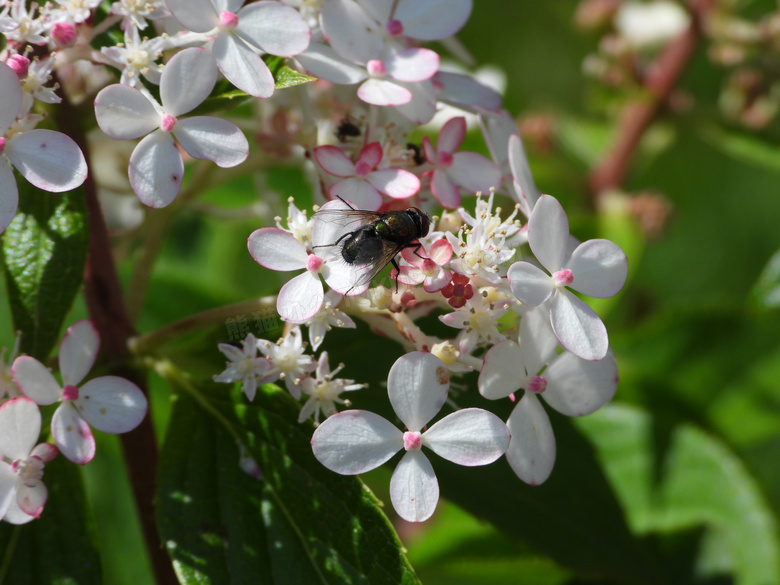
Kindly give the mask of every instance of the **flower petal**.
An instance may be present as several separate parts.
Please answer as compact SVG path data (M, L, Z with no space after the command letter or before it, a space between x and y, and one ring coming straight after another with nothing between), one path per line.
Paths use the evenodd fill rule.
M75 188L83 183L87 175L87 165L82 152L71 138L59 132L43 129L34 129L15 136L8 142L4 153L20 173L31 183L38 188L52 192L64 192Z
M436 149L438 153L443 153L454 154L461 145L465 137L466 129L466 122L464 116L460 116L449 119L442 127L438 135Z
M101 90L97 95L94 102L97 122L102 131L111 138L122 140L139 138L158 128L161 121L160 113L148 97L135 88L119 84L113 84Z
M240 10L238 23L235 30L248 43L270 54L280 56L291 56L299 54L308 47L311 33L303 18L295 9L277 2L261 1L246 6Z
M70 326L60 344L59 351L59 365L64 385L78 385L92 368L100 348L99 334L91 321L87 319L83 319Z
M423 2L416 0L401 0L395 9L394 16L402 22L404 28L403 34L412 38L425 41L440 40L453 35L462 28L468 19L472 9L472 0L430 0Z
M147 399L141 390L134 384L124 378L113 376L104 376L90 380L79 389L79 396L74 402L79 411L86 421L94 428L103 432L116 434L130 431L140 424L147 412Z
M516 298L525 304L533 307L538 306L545 302L554 291L552 277L536 266L525 261L518 261L510 266L507 272L507 277L510 283L510 287Z
M39 436L41 428L41 416L37 405L30 398L18 397L9 400L0 406L0 455L11 460L27 458L30 454Z
M333 198L339 198L352 202L359 209L373 211L378 209L382 203L382 198L376 188L367 181L360 178L350 177L337 182L331 186L328 193Z
M421 522L430 518L435 510L439 497L439 489L438 482L430 462L420 450L413 450L406 453L394 471L390 483L390 495L393 506L397 513L405 520L411 522Z
M295 57L305 69L315 76L333 83L349 85L365 80L368 76L366 69L355 64L338 55L332 48L321 43L312 43L304 53L299 54Z
M246 160L249 153L248 141L243 133L235 124L217 117L207 116L197 116L178 121L174 130L174 136L183 149L193 158L210 160L223 168L233 167Z
M16 500L17 486L17 475L11 470L11 465L3 461L0 461L0 519L5 519L6 514L12 504Z
M523 366L523 354L519 345L513 341L507 340L496 344L485 354L484 361L478 380L478 391L486 398L493 400L507 397L514 392L526 386L528 377Z
M328 174L339 177L352 177L355 173L355 168L354 164L344 152L342 149L332 145L325 145L314 148L314 153L316 161Z
M547 380L547 387L542 396L552 408L567 416L580 416L589 414L599 409L613 398L618 384L618 371L613 353L608 353L606 357L599 361L583 360L566 351L554 361L544 372L544 376Z
M23 94L19 79L11 67L4 62L0 62L0 103L2 106L0 109L0 136L4 136L6 132L14 122L19 113L22 102Z
M15 381L23 393L39 405L46 405L54 403L60 399L62 392L62 388L48 369L40 361L28 356L19 356L13 363L12 370Z
M21 511L35 518L39 518L42 511L48 498L48 492L44 483L40 482L36 485L32 487L28 486L20 482L17 493L16 501Z
M209 0L166 0L166 3L174 18L180 22L185 29L195 32L205 33L210 31L214 28L219 25L219 15L214 3Z
M277 310L283 319L293 321L304 322L314 316L321 308L324 298L324 290L320 277L307 270L306 271L287 282L281 289L277 298Z
M431 353L417 351L403 355L393 364L388 375L388 396L395 412L410 431L418 431L437 414L445 402L449 388L449 373L442 361Z
M452 167L448 168L448 173L454 182L469 191L487 193L491 187L498 188L501 183L501 172L495 164L482 155L474 152L459 152L454 155Z
M262 60L259 55L253 52L244 42L234 35L229 33L224 33L217 36L212 49L220 70L230 82L238 88L253 96L263 98L270 97L274 93L275 83L273 77L268 67Z
M560 203L554 197L547 195L542 195L537 202L529 219L529 244L534 254L541 264L551 273L560 270L564 265L569 237L569 226L567 216Z
M553 296L550 314L554 333L564 347L580 358L588 360L600 360L605 357L608 349L608 337L606 329L599 317L589 306L569 291L563 290Z
M262 228L253 232L248 239L248 250L255 261L267 268L279 271L288 271L306 268L308 255L303 245L291 234L278 228Z
M367 103L380 106L396 105L400 105L408 103L412 100L412 94L408 89L388 80L371 78L363 82L359 87L357 93L359 98Z
M400 81L413 82L423 81L430 78L437 72L439 65L439 55L433 51L428 49L411 47L397 52L385 60L385 65L389 76Z
M57 446L65 457L75 463L82 465L89 463L94 457L96 448L94 436L89 426L79 413L75 406L70 402L64 402L57 409L52 418L51 428L53 437Z
M6 512L2 519L6 522L15 525L23 525L37 518L22 511L18 504L16 495L16 491L14 491L14 495Z
M445 208L452 209L456 208L460 204L461 198L460 193L457 187L452 181L446 172L440 169L433 170L430 186L432 192L435 197Z
M597 298L607 298L616 294L624 285L627 277L628 267L626 255L618 245L608 240L602 239L593 239L580 244L574 251L566 267L572 271L573 281L570 287L586 295Z
M367 178L370 184L374 186L379 192L395 199L404 199L412 196L418 192L420 188L420 181L416 175L404 169L386 169L371 172Z
M383 40L379 24L370 17L358 3L353 0L330 0L323 3L320 18L323 31L334 50L341 56L356 63L364 63L370 59L377 58Z
M440 456L459 465L470 466L486 465L495 461L505 453L510 441L510 433L505 423L493 413L477 408L467 408L456 411L436 423L422 434L423 444Z
M520 136L516 134L512 134L508 140L508 156L511 171L515 181L515 188L522 207L523 213L529 218L536 202L540 198L540 193L534 182L526 154Z
M132 188L142 203L153 208L160 208L169 205L176 197L180 191L184 172L184 165L181 155L170 134L160 131L155 131L144 138L135 148L130 158L129 165L129 176Z
M507 422L511 437L510 443L505 456L513 470L520 479L529 485L538 485L546 481L552 471L556 454L555 440L548 416L535 394L526 392L522 399L514 409Z
M18 208L18 190L14 174L8 160L0 156L0 232L4 231L10 224L15 216Z
M160 86L160 95L162 104L167 114L178 117L189 112L199 105L208 97L215 85L218 73L214 56L206 49L193 47L181 51L173 56L166 65L161 77Z
M315 429L311 442L315 457L327 468L343 475L354 475L372 470L386 462L403 447L403 433L387 420L369 411L355 410L346 410L331 416Z

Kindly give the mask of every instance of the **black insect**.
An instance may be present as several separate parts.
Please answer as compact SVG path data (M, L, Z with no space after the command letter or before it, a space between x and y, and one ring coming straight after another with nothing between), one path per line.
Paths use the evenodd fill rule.
M355 138L361 136L361 129L349 115L343 119L341 121L335 131L335 135L340 142L346 142L351 138Z
M316 248L337 247L342 260L353 269L355 280L352 284L353 289L369 284L372 278L390 262L396 270L400 270L395 258L401 250L411 248L419 256L418 250L423 246L416 240L427 235L430 227L430 218L418 208L411 208L401 211L379 212L355 209L347 202L342 200L348 209L324 209L317 212L314 217L314 221L338 222L341 234L332 244L318 245L312 246Z

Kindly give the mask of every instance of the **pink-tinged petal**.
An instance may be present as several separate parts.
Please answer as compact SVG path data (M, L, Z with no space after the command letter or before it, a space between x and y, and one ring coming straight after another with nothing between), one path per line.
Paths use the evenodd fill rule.
M304 247L292 234L277 228L262 228L253 232L248 239L248 249L253 259L261 265L272 270L287 271L305 268L307 264L308 255Z
M602 239L593 239L585 242L577 247L572 254L567 266L572 272L574 278L571 288L586 295L597 298L607 298L616 294L624 285L627 277L628 269L627 257L620 246L608 240Z
M567 257L567 247L569 240L569 226L566 214L559 202L554 197L547 195L542 195L537 202L529 220L529 244L535 256L544 267L552 273L562 269Z
M48 369L40 361L28 356L19 356L14 362L12 368L13 377L22 392L29 398L39 405L46 405L54 403L60 399L62 392L62 388Z
M70 402L65 402L58 407L53 416L51 425L52 435L59 450L69 460L77 464L84 465L88 463L94 458L96 447L92 432L89 426L79 413L75 406Z
M428 252L428 257L438 265L443 266L447 264L451 258L453 253L452 245L446 239L441 239L434 242L431 246Z
M18 488L16 502L22 512L35 518L39 518L42 511L48 498L48 492L46 486L40 481L36 486L30 487L20 483Z
M436 112L437 108L437 100L435 90L431 80L426 80L421 82L411 83L398 82L399 86L407 90L411 94L411 98L408 102L401 104L395 104L396 111L408 120L418 125L424 124L430 121Z
M211 52L201 48L188 48L174 55L166 65L161 77L160 88L161 101L166 113L177 117L189 112L202 103L209 95L214 87L217 77L217 69L215 60Z
M397 276L397 281L402 284L413 286L423 282L425 275L420 269L414 266L402 266Z
M419 449L406 452L393 473L390 484L390 497L394 508L401 518L410 522L423 522L432 516L437 504L439 496L439 489L438 482L430 462Z
M581 416L589 414L599 409L612 399L616 391L618 380L617 366L613 354L608 353L606 357L598 361L583 360L566 351L543 372L548 384L542 396L552 408L567 416Z
M346 410L331 416L315 429L311 442L314 455L326 468L343 475L355 475L372 470L386 462L403 447L403 433L387 420L371 412L359 410Z
M119 84L115 84L102 89L97 95L94 102L96 118L98 125L105 134L112 138L122 140L138 138L147 134L160 126L161 116L150 99L135 88Z
M0 406L0 455L12 460L27 458L38 439L41 427L41 416L37 405L30 398L18 397L9 400Z
M466 466L486 465L495 461L505 453L510 441L510 433L505 423L491 412L477 408L466 408L454 412L435 424L422 435L423 445L431 449L438 455L452 462Z
M214 28L219 25L219 15L215 6L210 0L166 0L166 3L174 18L180 22L185 29L195 32L205 33L210 31Z
M400 51L394 54L389 58L385 60L385 65L389 76L400 81L413 82L423 81L430 78L437 72L439 65L439 55L435 52L428 49L420 48L409 48Z
M553 292L554 288L552 277L536 266L524 261L520 261L511 265L507 272L507 277L510 283L510 288L517 299L530 306L538 306L545 302Z
M68 328L59 348L59 365L64 385L78 385L92 368L100 348L99 334L91 321L86 318L75 323Z
M431 190L434 196L445 208L452 209L457 208L461 200L461 196L457 187L450 179L446 172L440 169L433 170L430 184Z
M559 346L559 342L552 329L549 307L543 305L524 312L519 329L519 338L522 345L523 362L529 375L536 375L551 360L557 356L557 350Z
M395 412L409 431L420 431L439 411L445 402L449 388L449 372L440 359L432 354L418 351L403 355L393 364L388 375L388 396Z
M19 112L21 106L23 95L19 79L13 69L4 62L0 62L0 104L2 104L2 108L0 108L0 136L3 136L14 122Z
M453 156L453 165L447 171L452 180L457 184L471 192L480 191L487 194L491 187L498 188L501 183L501 172L495 164L482 155L474 152L459 152Z
M540 485L548 478L552 470L556 455L556 446L552 428L548 416L535 394L527 391L506 422L512 437L506 453L506 458L516 475L524 482L531 485Z
M464 139L466 131L466 126L465 117L460 116L449 119L441 129L437 141L437 149L438 153L445 153L454 154L461 145Z
M328 0L322 4L321 15L321 25L324 33L334 50L343 57L354 62L363 63L377 56L383 41L381 25L370 18L359 4L352 0Z
M79 395L75 405L83 417L92 427L103 432L117 434L130 431L140 424L147 412L147 399L141 390L134 384L124 378L113 376L104 376L90 380L79 389Z
M315 158L317 162L328 174L339 177L349 177L355 175L355 166L348 156L338 147L332 145L318 146L314 150Z
M193 158L210 160L223 168L233 167L243 162L247 158L249 151L248 141L243 133L235 124L217 117L205 116L198 116L178 121L174 132L174 136L183 149Z
M5 514L2 518L2 520L10 524L17 525L22 525L31 522L37 518L22 511L18 504L16 496L12 500ZM14 496L17 494L14 491Z
M516 134L512 134L508 141L508 155L511 172L515 180L515 188L522 207L522 212L529 218L536 202L541 195L533 180L533 178L520 136Z
M489 113L500 111L502 100L501 94L470 76L451 72L439 71L434 78L440 89L438 96L439 101L452 105L461 109L481 111ZM515 123L511 124L516 127Z
M18 479L16 473L13 472L11 465L3 461L0 461L0 519L4 519L9 508L16 499L16 495Z
M436 164L438 161L438 156L436 148L432 144L428 136L424 136L422 140L422 148L423 154L427 161L432 164Z
M418 177L409 171L402 169L386 169L371 172L367 179L379 192L395 199L404 199L414 195L420 190L420 182Z
M409 90L397 84L387 80L379 79L368 79L359 86L357 93L359 98L367 103L380 106L395 106L405 104L411 101L412 95Z
M255 97L266 98L273 94L275 87L273 76L267 66L262 60L259 55L255 53L241 40L233 34L224 33L217 36L212 49L220 70L231 83L241 90Z
M363 164L369 169L373 170L381 162L383 154L382 148L379 142L372 142L363 147L358 157L358 162Z
M338 197L353 203L357 209L368 210L373 211L379 209L382 203L382 198L378 191L370 183L365 180L357 178L346 178L332 185L329 190L329 196L335 199Z
M299 54L308 47L311 33L303 18L295 9L277 2L261 1L246 6L238 12L239 21L235 30L244 40L270 54L280 56L291 56Z
M341 57L330 47L320 43L312 43L304 53L299 54L295 57L305 69L313 75L322 79L338 84L350 85L365 80L368 75L365 67L361 67Z
M556 336L563 346L574 354L585 360L600 360L605 357L608 349L608 337L606 329L599 317L589 306L569 291L564 290L554 295L550 312L552 326Z
M441 268L435 275L426 277L424 283L423 287L425 291L431 293L440 291L450 283L452 279L452 273Z
M46 463L54 459L58 455L59 451L56 446L47 442L36 445L30 453L30 456L37 457Z
M176 197L180 191L184 173L184 165L181 155L170 134L158 130L145 137L135 148L130 158L129 165L129 176L132 188L142 203L153 208L161 208L170 204Z
M282 319L293 321L304 322L312 317L319 311L324 299L324 292L322 282L318 276L307 270L289 281L281 289L277 298L277 310Z
M18 207L18 191L14 174L12 168L5 157L0 157L0 232L4 231L12 221L16 214Z
M400 0L393 15L402 22L404 29L404 35L416 39L425 41L440 40L453 35L464 26L470 15L472 8L472 0L431 0L424 2L417 0Z
M83 183L87 175L87 165L81 150L71 138L59 132L43 129L35 129L15 136L8 142L4 153L19 172L31 183L38 188L52 192L64 192L75 188Z
M484 362L478 380L478 390L484 397L492 400L506 397L519 389L524 388L527 383L528 377L523 364L523 354L518 344L513 341L506 340L494 345L485 355Z

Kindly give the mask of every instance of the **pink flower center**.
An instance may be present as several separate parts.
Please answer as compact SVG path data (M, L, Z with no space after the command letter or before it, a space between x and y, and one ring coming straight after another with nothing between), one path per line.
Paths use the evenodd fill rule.
M30 60L22 55L14 55L7 60L7 63L11 68L20 80L25 79L28 75Z
M23 483L28 487L34 487L39 483L43 476L44 463L39 457L34 456L24 459L18 459L11 464L12 471L17 474Z
M6 140L4 137L0 137L0 155L2 154L5 148L6 144Z
M79 391L77 387L72 385L66 385L63 389L63 394L62 399L65 401L72 401L77 399L79 395Z
M399 20L395 19L389 21L386 25L386 30L389 35L393 36L397 36L403 34L403 25Z
M532 376L529 381L527 391L538 394L543 393L546 389L547 381L544 377L540 376Z
M434 261L429 258L424 258L421 262L421 269L427 276L435 274L436 270L438 269L438 265Z
M319 257L313 254L310 254L307 259L307 270L317 273L320 269L321 265L323 264L323 260Z
M220 15L220 28L233 28L237 25L238 21L238 17L235 13L228 11L223 11Z
M73 45L76 39L76 29L75 24L63 22L53 24L51 31L52 37L59 46L65 47L69 47Z
M570 269L564 269L556 272L552 275L555 283L555 287L562 287L569 286L573 281L573 275Z
M169 114L163 114L160 128L165 132L171 132L174 128L177 122L177 118Z
M364 178L369 175L373 167L366 162L359 160L355 165L355 172L356 176Z
M366 66L368 72L370 76L375 77L384 77L387 72L385 65L382 60L369 60Z
M438 154L438 165L442 167L449 168L453 163L453 155L447 152L443 152Z
M409 431L404 433L403 437L405 450L419 450L421 447L421 436L420 432L413 432Z

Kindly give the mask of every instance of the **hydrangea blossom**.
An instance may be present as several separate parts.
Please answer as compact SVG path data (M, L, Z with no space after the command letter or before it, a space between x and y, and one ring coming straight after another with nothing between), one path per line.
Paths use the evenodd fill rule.
M58 453L57 448L49 443L36 444L41 430L41 417L38 407L32 400L22 397L16 397L0 405L0 519L13 524L22 524L40 517L48 497L48 491L42 480L45 464L53 459Z
M439 485L430 462L420 449L424 445L446 460L465 466L485 465L497 460L505 451L511 438L505 423L493 414L478 408L462 409L448 415L423 432L423 428L438 412L445 403L449 387L449 372L440 359L430 353L413 352L398 358L388 374L388 396L395 412L408 430L402 433L394 424L371 412L360 410L348 410L331 416L315 430L312 440L313 455L324 465L339 474L352 475L367 472L381 465L402 449L406 452L394 471L390 485L391 501L398 514L407 521L420 522L431 517L438 501Z
M23 102L23 92L17 75L7 64L0 62L0 231L6 230L15 215L18 205L18 193L13 168L37 188L52 192L64 192L75 188L83 183L87 175L87 166L82 152L71 138L59 132L45 129L33 129L21 131L13 126Z
M548 302L551 322L556 336L564 347L582 359L601 360L608 352L608 338L605 326L593 310L566 288L569 287L588 296L606 298L614 295L622 288L627 276L627 258L620 247L608 240L596 239L582 243L572 251L570 245L568 219L561 205L553 196L545 195L538 200L529 219L528 238L531 249L538 260L551 274L546 273L537 266L526 261L517 262L510 267L507 274L513 294L525 304L534 307Z
M144 204L156 208L168 206L179 193L184 175L183 159L173 139L193 158L211 160L221 167L232 167L244 161L248 155L248 142L240 129L230 122L212 116L197 116L179 120L178 117L192 110L208 97L216 82L217 72L213 57L205 49L191 48L176 54L168 63L160 78L160 91L162 106L147 92L119 84L112 85L100 91L95 99L95 109L98 125L110 137L121 140L133 139L147 135L135 148L130 158L129 175L133 190Z
M64 384L58 383L50 371L37 359L27 356L18 357L11 368L16 382L23 394L41 406L61 402L52 417L51 430L56 444L65 457L78 464L85 464L93 459L95 452L95 441L89 425L100 431L114 434L127 432L139 425L147 412L147 401L142 391L132 382L116 376L106 376L95 378L78 387L93 366L99 349L100 341L96 330L90 320L81 320L73 324L67 331L60 345L59 366Z

